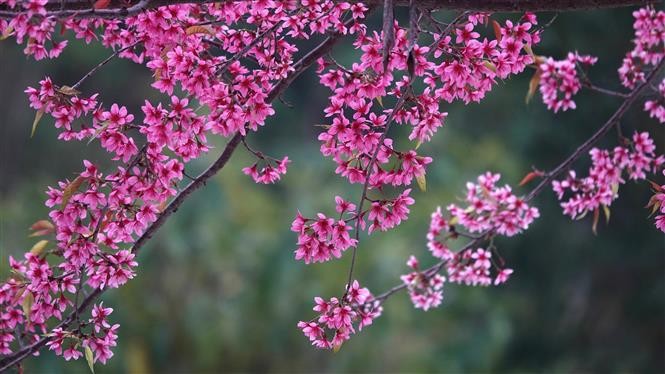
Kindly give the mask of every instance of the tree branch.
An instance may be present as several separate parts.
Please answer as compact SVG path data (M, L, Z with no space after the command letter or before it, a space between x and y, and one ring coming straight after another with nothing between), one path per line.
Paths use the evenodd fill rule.
M504 12L572 11L576 10L610 8L615 7L644 5L662 3L663 0L415 0L416 6L422 9L438 9ZM58 18L123 18L137 14L142 11L169 5L184 4L203 4L222 3L229 0L134 0L129 3L119 0L113 0L107 9L92 9L90 0L50 0L46 5L47 15ZM6 5L0 5L0 18L12 18L24 10L11 9ZM409 6L409 0L394 0L394 6ZM384 0L366 0L362 3L370 5L381 5ZM357 0L349 0L353 2L361 2Z
M70 88L75 90L88 78L91 76L98 70L113 59L115 57L121 53L132 48L136 46L140 42L136 42L123 48L119 49L114 52L109 56L94 67Z
M644 81L633 90L626 98L621 105L607 121L604 125L599 128L593 135L582 144L565 160L545 176L537 186L523 199L528 202L541 192L551 181L566 170L580 157L584 154L604 135L615 125L616 125L626 112L644 91L649 87L652 82L657 80L662 77L660 73L665 65L665 59L661 59L660 63L651 71Z
M154 221L134 243L131 249L132 253L137 253L168 219L172 214L176 212L189 195L203 186L226 165L241 140L242 136L238 132L227 144L219 158L175 197L167 207L161 212L156 221ZM292 73L276 84L267 97L267 102L272 102L282 94L297 77L319 58L330 52L336 43L341 39L342 35L338 34L333 34L326 39L293 65L294 69ZM50 341L51 337L45 336L37 341L12 354L5 357L0 361L0 373L19 363L29 355L37 351ZM67 318L53 328L67 328L73 323L77 315L84 312L106 289L94 289L92 293L83 300L80 306L70 313Z
M615 126L627 111L651 84L661 78L665 63L665 59L662 59L658 65L649 73L644 82L639 85L631 92L627 96L621 105L603 125L588 139L577 148L572 154L545 176L541 181L524 199L525 203L531 200L543 191L543 189L568 168L585 153L604 135ZM366 305L370 305L378 301L381 303L390 296L408 287L403 283L393 287L372 299L367 301ZM490 231L483 233L467 243L460 251L475 247L483 242L493 233ZM425 276L430 277L439 272L443 267L447 261L442 260L422 272Z
M367 200L367 195L369 184L373 169L375 163L379 152L382 147L388 132L396 114L404 105L408 91L411 87L413 79L411 78L406 88L402 93L386 121L385 128L380 137L376 148L373 153L365 171L365 181L362 190L361 196L357 206L355 218L356 219L355 230L355 236L356 244L352 250L352 255L347 284L345 293L351 288L351 284L357 253L357 248L359 244L359 237L361 229L362 217L362 210L365 200ZM377 169L381 166L376 165Z

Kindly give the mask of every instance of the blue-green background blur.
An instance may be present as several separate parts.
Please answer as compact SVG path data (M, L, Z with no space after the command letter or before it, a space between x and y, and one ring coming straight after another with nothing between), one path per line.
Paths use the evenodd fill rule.
M133 282L103 295L104 304L115 309L111 320L122 324L114 358L105 366L97 365L97 372L381 372L665 372L665 241L644 208L651 194L646 183L623 185L608 225L600 223L597 237L592 234L590 217L575 223L564 216L549 188L535 201L542 215L523 236L496 240L503 257L516 271L509 284L494 289L446 285L443 306L428 312L413 309L406 294L397 294L386 302L384 315L334 353L313 349L295 326L299 320L312 318L312 297L339 295L345 282L350 252L338 261L307 266L292 259L296 237L288 228L298 208L308 216L320 211L332 213L335 194L355 200L361 191L334 174L334 164L320 155L316 139L329 92L320 85L313 70L299 77L284 97L294 108L276 103L277 113L249 142L269 155L293 159L288 173L277 186L256 185L239 170L254 160L240 148L228 166L181 207L139 256L140 267ZM415 191L411 218L395 230L361 238L356 277L377 294L399 282L408 255L416 254L426 265L433 262L424 245L430 212L438 205L446 205L461 197L465 182L488 169L503 174L503 182L515 185L533 167L551 169L601 125L619 105L618 99L585 92L577 96L578 110L555 115L545 109L538 97L528 106L523 103L531 72L499 84L480 105L444 105L451 115L432 141L419 150L436 158L427 175L428 192ZM30 110L23 90L49 74L57 84L72 84L110 52L74 40L58 60L36 62L25 57L12 40L0 42L0 274L7 274L7 256L21 256L36 240L28 237L30 223L47 217L48 210L43 204L46 186L81 170L83 157L107 167L112 165L96 143L59 142L51 121L43 119L34 138L29 137L34 111ZM616 71L632 37L631 8L559 14L535 53L563 58L569 49L598 56L601 61L591 71L592 81L601 86L620 90ZM116 59L81 86L86 93L100 92L103 103L122 102L139 117L143 100L168 100L148 86L153 79L146 68ZM67 362L44 350L40 357L26 359L25 372L86 372L86 361ZM665 149L663 128L637 108L633 109L621 123L626 135L637 129L651 130L661 153ZM224 139L214 138L215 149L185 168L190 175L196 175L220 153ZM358 56L348 42L334 50L334 56L349 64ZM600 144L609 147L616 145L616 133L609 133ZM576 167L586 169L589 160L584 158ZM541 22L549 20L553 14L543 14Z

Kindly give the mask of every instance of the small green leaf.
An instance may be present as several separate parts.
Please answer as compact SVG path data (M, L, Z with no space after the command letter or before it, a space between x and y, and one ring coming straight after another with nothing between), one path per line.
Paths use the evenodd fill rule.
M597 207L594 211L593 222L592 227L592 231L594 235L597 235L597 229L599 218L599 210Z
M38 256L42 254L48 243L48 240L41 240L35 244L31 249L30 252L35 255Z
M525 44L524 47L525 51L533 58L534 62L537 62L538 58L537 57L534 53L532 49L530 44Z
M16 293L16 294L12 300L11 304L16 304L18 301L23 295L26 290L24 286L23 286L21 287L20 287ZM25 280L25 276L21 273L17 272L13 267L10 271L10 272L14 278L14 279L21 280L21 281Z
M94 358L93 353L90 347L89 346L85 346L84 350L85 352L85 357L91 372L94 374Z
M75 96L81 94L81 92L77 90L72 87L68 86L64 85L66 86L61 86L58 90L58 92L63 94L67 96Z
M84 177L78 176L70 183L64 188L62 198L62 203L61 205L63 209L68 203L74 192L76 192L79 188L85 179Z
M425 174L420 174L422 175L417 175L416 178L417 183L421 191L426 192L426 179Z
M495 73L497 72L497 68L495 64L488 60L483 60L483 62L484 66L488 68L490 70Z
M42 230L38 230L30 234L28 237L34 237L43 236L48 234L52 232L53 231L48 229L44 229Z
M605 215L606 223L607 224L609 224L610 218L610 208L606 205L602 205L604 214Z
M617 183L613 183L611 187L612 187L612 191L613 195L616 195L617 194L619 189L619 184Z
M38 110L33 121L31 133L30 137L32 138L34 135L36 131L37 126L39 122L43 116L44 112L44 110L43 108Z
M575 217L575 220L581 220L586 217L586 216L588 212L589 211L584 211L583 214L579 215L580 216Z
M529 86L527 94L525 98L525 104L526 102L527 106L533 97L539 85L541 78L541 71L539 68L534 74L531 79L529 83Z
M649 183L654 191L655 192L663 192L663 187L662 187L656 183L650 180L648 180Z
M109 126L111 122L110 121L106 121L102 123L102 125L98 128L97 128L91 137L87 144L88 145L100 135L102 131L104 131Z
M13 26L9 26L4 30L0 36L0 41L4 40L10 37L14 33L14 29Z
M647 208L651 207L652 209L650 214L649 217L653 216L660 208L661 204L659 200L657 195L653 195L650 199L648 204L644 207Z
M40 220L36 222L29 228L34 231L28 236L30 237L34 237L46 235L55 231L55 227L54 226L50 221L46 220Z
M30 321L31 308L32 308L34 301L34 297L31 291L26 291L27 293L24 298L22 304L22 308L27 321Z

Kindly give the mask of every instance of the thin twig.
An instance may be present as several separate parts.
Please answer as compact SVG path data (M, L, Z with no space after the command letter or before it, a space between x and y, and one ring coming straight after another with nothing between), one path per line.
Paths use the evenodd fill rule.
M231 64L238 60L244 56L261 41L269 34L274 32L284 23L280 21L276 23L268 29L264 31L258 35L240 51L231 58L223 62L218 70L217 74L221 75L224 74Z
M344 296L342 298L343 301L350 288L356 261L360 230L362 221L362 210L365 200L367 200L367 195L373 163L374 164L396 114L403 106L408 95L412 95L412 87L415 76L415 69L409 68L408 84L403 87L399 98L393 110L386 120L386 126L380 138L376 149L365 171L366 177L363 187L361 197L358 203L355 218L356 218L355 235L356 244L352 250L352 257ZM410 33L416 33L417 25L413 23L418 21L416 15L416 9L413 0L410 0ZM469 12L464 11L457 15L444 31L444 35L451 31L452 27ZM416 41L414 35L410 35L411 42L409 47L412 48ZM409 57L413 58L411 49L409 51ZM433 53L434 49L432 47L430 53Z
M376 160L378 153L381 148L396 114L402 107L406 99L406 90L404 90L386 121L385 128L379 140L376 148L367 166L365 173L365 182L363 186L362 192L356 212L356 219L355 236L356 244L353 248L351 261L346 290L348 290L350 286L354 269L361 226L362 219L361 215L364 202L367 198L369 183L372 172L372 167ZM410 87L412 83L409 83L406 87Z
M98 70L118 55L123 52L134 47L142 41L138 41L116 51L98 64L86 74L77 82L71 87L76 90L85 80L91 76Z
M628 98L629 94L616 91L599 87L593 84L589 81L585 81L583 82L582 83L583 87L601 93L611 96L614 96L624 98Z

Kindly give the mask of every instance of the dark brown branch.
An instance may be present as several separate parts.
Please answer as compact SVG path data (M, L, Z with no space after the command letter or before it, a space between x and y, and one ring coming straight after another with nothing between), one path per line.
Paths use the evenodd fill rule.
M132 252L137 253L154 234L168 219L174 213L175 213L189 195L206 184L208 180L220 171L227 163L240 141L242 137L238 132L227 144L224 150L218 159L204 172L193 181L181 192L177 196L165 209L159 216L157 220L150 225L139 239L132 246Z
M576 10L609 8L613 7L632 6L662 3L662 0L651 1L647 0L416 0L416 5L422 9L440 9L503 12L571 11ZM123 1L113 0L107 9L92 9L90 0L50 0L46 5L47 15L59 18L73 17L78 18L122 18L136 14L142 11L168 5L183 4L200 4L225 2L225 0L146 0L134 1L128 6ZM0 7L0 18L13 18L18 12L4 5ZM409 0L394 0L394 6L409 6ZM384 0L367 0L362 2L369 5L381 5Z
M136 254L168 219L172 214L176 212L189 195L203 186L212 177L226 165L242 138L240 134L236 134L227 144L220 157L182 191L174 199L136 241L130 250ZM294 64L294 71L275 86L267 97L267 102L272 102L282 94L294 80L319 58L330 52L334 46L342 37L334 33ZM44 346L52 337L46 336L14 353L3 358L0 362L0 372L4 372ZM55 327L64 329L70 326L79 314L84 312L106 289L96 289L83 300L80 306L70 313L68 317Z
M154 234L179 207L190 194L204 185L213 176L226 165L241 139L241 135L238 133L229 141L223 152L220 156L205 172L200 175L183 190L165 209L159 216L158 219L149 226L144 233L133 245L131 251L137 253ZM4 358L0 361L0 372L3 372L24 359L24 358L43 347L51 338L47 336L11 355ZM66 328L76 320L80 314L84 312L106 289L95 289L91 294L86 297L79 307L72 311L68 317L54 328ZM77 289L77 299L79 291Z

